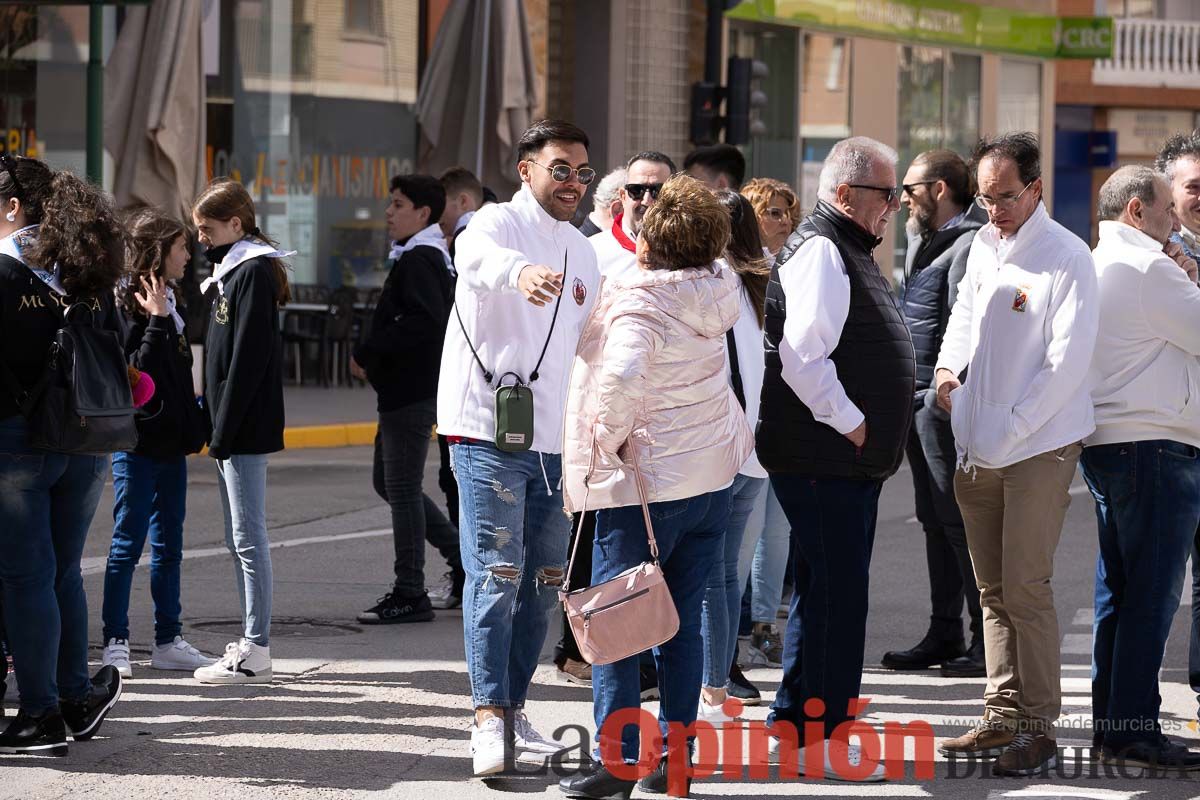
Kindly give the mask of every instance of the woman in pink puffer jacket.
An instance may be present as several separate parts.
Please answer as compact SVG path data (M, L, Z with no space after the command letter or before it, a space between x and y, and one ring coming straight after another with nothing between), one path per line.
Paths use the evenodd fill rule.
M677 635L654 650L662 696L659 721L665 738L670 723L689 725L696 719L704 663L699 615L706 581L719 552L729 514L730 486L753 446L753 434L729 383L725 365L725 334L739 317L740 283L734 275L711 263L723 254L730 232L729 216L711 192L696 180L681 175L668 181L645 216L637 248L642 274L606 285L582 333L571 378L564 446L564 493L569 511L598 508L591 584L600 583L651 558L633 466L635 454L642 473L663 573L681 622ZM639 707L639 659L635 656L607 665L593 665L594 711L599 740L620 738L624 757L637 760L639 733L632 725L621 731L605 729L604 721L619 709ZM632 789L597 763L564 784L567 791Z

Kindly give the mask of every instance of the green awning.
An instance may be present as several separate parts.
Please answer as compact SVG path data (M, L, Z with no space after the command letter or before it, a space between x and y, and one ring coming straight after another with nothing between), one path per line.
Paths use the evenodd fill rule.
M893 39L913 44L946 45L1044 58L1111 58L1113 34L1112 17L1060 17L1039 15L953 0L744 0L726 14L729 18L784 24L847 34Z

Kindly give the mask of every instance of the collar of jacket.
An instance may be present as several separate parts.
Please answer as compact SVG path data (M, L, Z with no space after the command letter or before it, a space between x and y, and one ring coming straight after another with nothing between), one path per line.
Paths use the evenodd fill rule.
M1103 244L1113 240L1161 255L1163 255L1163 245L1153 238L1142 231L1118 220L1101 220L1098 227L1099 237L1099 243Z
M868 253L874 250L883 240L865 230L861 226L831 204L819 199L812 212L812 216L820 217L832 223L844 237L848 241L859 246Z
M634 241L630 239L623 229L623 213L615 215L611 229L611 233L622 248L632 253L636 253L636 245Z
M1018 253L1030 247L1038 248L1040 235L1047 225L1049 218L1044 202L1039 201L1033 212L1026 221L1011 238L1011 244L1004 259L1010 260ZM998 256L998 248L1000 241L999 230L990 222L977 233L977 238Z
M536 230L549 237L557 234L562 226L572 227L569 221L559 221L550 216L533 195L527 184L522 184L521 188L514 194L512 201L521 219Z

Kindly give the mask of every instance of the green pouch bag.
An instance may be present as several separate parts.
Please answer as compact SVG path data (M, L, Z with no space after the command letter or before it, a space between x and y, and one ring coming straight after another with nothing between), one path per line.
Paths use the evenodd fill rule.
M507 452L520 452L528 450L532 447L534 432L534 398L531 386L519 383L509 385L503 385L495 390L495 445L499 450Z

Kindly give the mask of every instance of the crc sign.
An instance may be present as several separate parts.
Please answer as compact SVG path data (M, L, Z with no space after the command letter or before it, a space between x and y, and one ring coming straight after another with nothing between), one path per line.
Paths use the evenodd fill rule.
M1112 57L1113 37L1113 20L1109 17L1065 17L1057 19L1054 32L1054 42L1059 51L1057 55L1061 58L1087 58L1106 59Z

